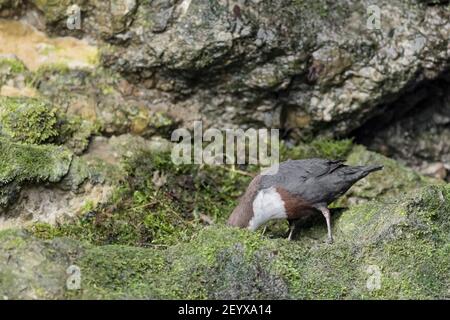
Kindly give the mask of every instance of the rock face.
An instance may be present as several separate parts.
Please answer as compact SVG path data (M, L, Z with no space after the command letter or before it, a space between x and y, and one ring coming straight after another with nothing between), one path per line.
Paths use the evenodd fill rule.
M357 127L376 112L377 106L392 100L402 91L425 79L434 79L448 66L450 29L448 5L426 6L413 1L381 1L369 2L380 9L380 28L372 30L370 24L372 20L368 11L369 3L364 1L350 1L335 3L327 1L279 1L275 3L263 1L163 1L141 3L135 11L132 23L121 33L114 33L110 39L115 45L104 56L105 64L134 80L144 82L163 94L178 108L189 108L195 112L193 117L202 118L212 124L272 126L293 129L301 136L319 129L323 133L344 134ZM121 43L120 39L126 39L126 47ZM93 15L101 15L95 9Z
M185 298L254 299L310 298L339 299L372 298L405 299L444 299L449 297L450 248L448 240L449 229L450 191L448 186L423 188L389 204L375 201L351 208L334 219L335 244L331 246L324 243L326 232L322 224L303 231L299 241L271 240L254 233L223 227L212 227L202 230L189 243L176 245L165 250L112 246L95 247L64 239L48 241L38 240L22 232L4 231L0 233L0 295L6 299L29 298L48 298L52 299L71 298ZM67 269L74 264L80 272L80 287L76 290L69 290Z
M41 144L47 142L58 135L57 130L57 122L56 109L52 109L52 107L47 105L42 101L31 99L0 98L0 118L1 128L0 134L9 138L15 141L33 144Z
M109 65L123 73L142 80L149 78L155 82L155 87L166 92L181 105L196 107L197 114L215 125L258 125L294 129L300 137L319 129L323 133L344 134L358 126L375 112L377 106L394 98L399 92L423 79L436 77L448 66L450 29L448 6L423 7L412 1L378 1L369 3L380 7L380 30L368 30L368 3L364 1L350 1L335 3L327 1L279 1L275 3L263 1L204 1L159 2L154 4L142 4L138 9L135 21L127 32L129 44L126 48L116 47L117 51L106 56Z
M289 129L294 139L307 138L313 133L345 135L376 114L379 105L391 102L423 80L436 78L448 67L450 30L449 7L445 2L429 6L427 1L360 1L353 0L336 2L326 1L281 0L275 3L267 1L171 0L144 2L125 0L105 1L75 1L82 13L82 27L71 31L66 26L68 2L34 1L26 8L36 11L50 32L65 35L88 36L96 39L103 49L102 64L119 72L137 86L148 91L145 98L147 103L157 105L162 102L171 112L188 125L194 120L202 118L208 125L245 126L268 126Z
M84 37L86 41L46 38L43 34L14 22L12 28L5 24L0 30L6 39L16 39L8 36L12 29L22 31L15 35L38 42L33 48L33 58L25 56L22 49L15 53L20 59L40 65L51 60L63 61L70 69L88 66L91 70L64 72L38 72L31 88L24 86L22 78L8 75L1 89L4 95L43 95L67 112L74 113L87 120L100 122L104 134L122 134L130 132L147 137L159 131L166 134L176 126L190 126L194 120L203 119L205 126L228 127L281 127L293 141L307 140L316 135L345 136L380 114L384 116L387 108L398 110L397 115L405 112L401 100L409 99L424 82L445 77L449 59L450 15L448 1L347 1L336 3L325 1L282 0L275 4L266 1L172 0L144 2L126 0L102 1L75 1L81 12L81 28L72 30L67 27L69 1L17 1L2 1L1 8L21 16L23 20L51 34ZM419 154L430 150L423 144L436 145L421 134L422 147L416 148L406 141L411 151L415 163L406 162L433 176L444 177L448 168L445 145L426 157ZM400 155L395 151L390 153L400 159L407 159L412 155ZM101 69L97 63L97 46L101 53ZM394 149L400 138L390 142L388 148ZM409 130L402 124L399 136ZM72 50L66 50L68 42L73 43ZM365 142L380 151L379 146ZM434 93L428 90L424 95L429 96Z
M443 180L450 169L449 118L450 5L448 1L384 0L307 1L303 0L169 0L147 1L123 0L94 1L0 0L0 27L0 203L0 298L64 299L77 298L203 298L226 299L337 298L448 299L450 295L449 237L450 188ZM167 140L176 127L191 127L193 120L204 120L203 127L281 128L286 140L282 147L282 159L320 157L343 159L354 165L383 164L385 169L357 183L333 206L335 245L325 245L326 229L322 218L303 221L296 242L285 241L286 223L270 225L265 235L224 227L224 222L257 168L250 166L235 167L177 166L170 159L170 144ZM336 141L327 138L352 138L378 152L374 153L348 139ZM70 281L80 270L79 289ZM403 165L418 169L429 178Z

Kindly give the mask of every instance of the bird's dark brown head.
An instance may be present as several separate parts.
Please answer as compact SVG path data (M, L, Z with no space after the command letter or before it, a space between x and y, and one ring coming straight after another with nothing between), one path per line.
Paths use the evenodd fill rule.
M251 182L243 196L240 198L238 206L234 209L231 215L228 220L228 225L237 227L244 228L248 227L250 220L254 217L253 206L253 202L259 190L259 184L262 176L257 176Z

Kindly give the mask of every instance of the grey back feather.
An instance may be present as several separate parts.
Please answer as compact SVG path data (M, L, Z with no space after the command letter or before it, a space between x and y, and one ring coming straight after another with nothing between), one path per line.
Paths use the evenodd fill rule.
M310 159L304 160L290 160L279 164L278 172L274 175L265 175L261 176L260 189L275 187L280 187L292 193L300 196L305 200L315 205L325 205L330 203L343 194L357 181L363 178L373 171L383 168L379 166L372 166L366 167L362 166L354 167L344 165L342 160Z

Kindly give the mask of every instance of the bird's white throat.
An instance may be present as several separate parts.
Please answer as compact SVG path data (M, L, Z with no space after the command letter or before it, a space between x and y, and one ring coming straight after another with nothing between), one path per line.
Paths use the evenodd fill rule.
M280 195L274 187L263 189L264 190L259 191L253 202L253 217L249 222L248 229L252 230L256 230L260 226L266 222L270 220L277 219L286 219L287 215L284 202Z

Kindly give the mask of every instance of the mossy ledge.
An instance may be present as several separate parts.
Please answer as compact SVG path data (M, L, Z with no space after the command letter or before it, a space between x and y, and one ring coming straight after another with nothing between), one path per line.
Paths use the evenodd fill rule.
M87 148L90 136L96 133L98 129L95 124L77 117L64 114L61 109L45 99L37 98L13 97L0 97L0 137L4 137L16 142L20 142L28 144L64 144L76 153L81 153Z
M0 208L9 205L11 201L17 197L21 185L26 182L58 182L67 174L72 160L72 152L65 148L52 145L28 145L12 142L4 138L0 138Z
M39 144L47 142L58 135L57 126L57 110L42 100L26 98L10 98L0 97L0 131L1 135L11 138L15 141L33 144Z
M326 233L323 223L315 224L303 230L299 239L291 242L281 238L269 239L260 234L219 225L201 229L189 242L175 245L164 250L153 248L140 248L116 245L94 246L63 238L43 241L21 231L0 231L0 296L8 298L108 298L190 298L194 299L215 298L229 299L246 298L358 299L363 298L420 299L449 298L450 248L449 244L450 224L450 185L425 187L403 195L393 202L372 201L353 207L334 217L335 245L325 244ZM81 290L66 290L66 269L74 263L81 269ZM380 276L379 287L373 285L374 269Z

